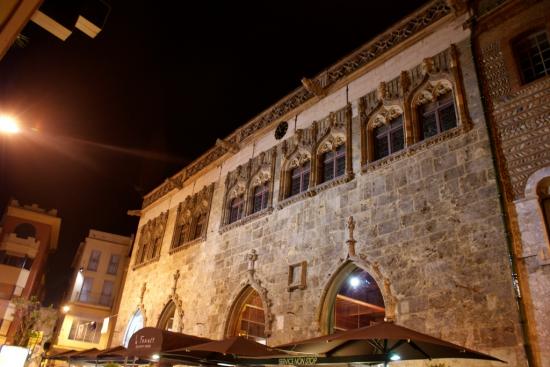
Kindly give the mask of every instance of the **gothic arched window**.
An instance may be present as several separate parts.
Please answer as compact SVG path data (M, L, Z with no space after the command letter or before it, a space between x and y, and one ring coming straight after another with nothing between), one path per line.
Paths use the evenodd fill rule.
M403 122L403 116L401 115L392 121L377 127L372 130L374 145L374 159L377 160L385 157L403 149L405 145Z
M128 344L133 334L144 327L144 320L143 315L140 309L138 309L132 316L132 317L129 322L124 335L123 341L123 345L128 348Z
M192 236L191 240L193 240L197 239L201 237L205 229L206 219L206 215L205 213L201 213L196 216L194 223Z
M290 180L289 191L287 197L293 196L299 193L303 192L307 190L309 186L311 167L310 160L299 166L291 169L290 174Z
M319 179L320 183L326 182L338 177L342 176L345 172L345 168L346 154L345 144L341 144L341 145L332 150L325 152L320 155L320 166Z
M229 213L229 223L232 223L242 218L244 213L244 203L245 205L244 195L239 195L231 200L230 204Z
M240 296L234 309L234 313L231 317L233 321L233 325L230 325L229 336L233 336L240 335L256 341L265 344L267 337L265 331L265 313L262 301L260 295L252 287L248 287Z
M452 92L449 92L432 102L426 103L418 107L419 135L419 139L422 140L451 129L457 126L457 120Z
M269 192L269 181L259 185L254 188L252 200L253 200L252 207L252 213L255 213L267 208L268 204Z
M176 305L173 301L169 301L169 302L164 308L159 318L158 322L157 327L168 331L175 331L174 326L174 321L176 310Z

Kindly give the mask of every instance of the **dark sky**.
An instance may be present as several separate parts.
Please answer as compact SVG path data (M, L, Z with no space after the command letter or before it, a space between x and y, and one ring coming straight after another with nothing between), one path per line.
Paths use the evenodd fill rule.
M100 34L93 40L77 30L64 42L31 23L21 32L30 39L25 48L13 47L0 62L0 111L15 114L27 128L36 127L40 132L0 139L0 209L13 197L26 204L37 203L42 207L58 209L62 222L59 250L49 260L47 302L57 302L68 281L71 259L90 228L126 235L136 232L137 218L126 216L126 210L140 208L142 196L211 147L218 137L223 138L239 126L299 86L301 77L312 77L423 4L426 0L386 1L351 0L343 1L297 0L293 1L240 1L161 2L130 0L110 0L112 9ZM47 4L63 12L66 7L62 0L47 0Z

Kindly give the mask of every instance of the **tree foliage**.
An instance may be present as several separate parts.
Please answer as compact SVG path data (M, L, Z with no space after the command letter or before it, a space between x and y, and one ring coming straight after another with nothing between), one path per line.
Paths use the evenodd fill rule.
M36 337L38 333L38 326L53 320L51 319L56 317L51 315L52 313L43 312L41 308L41 303L34 295L28 299L21 297L17 297L11 300L15 307L14 316L14 320L16 327L16 331L14 336L13 345L25 347L28 345L30 337Z

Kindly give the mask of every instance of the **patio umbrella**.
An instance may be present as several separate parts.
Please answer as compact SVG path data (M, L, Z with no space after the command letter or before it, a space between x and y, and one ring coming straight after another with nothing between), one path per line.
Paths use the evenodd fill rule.
M218 341L214 341L189 347L184 349L191 352L209 352L213 354L231 355L245 357L270 357L287 355L287 353L283 351L274 349L262 344L242 336L234 336Z
M74 350L70 349L72 350L59 351L55 353L50 354L45 357L48 359L64 359L73 354L77 353L79 352Z
M366 362L383 362L387 364L389 361L448 358L477 359L505 362L498 358L485 354L397 325L392 322L384 322L379 324L346 331L340 333L282 345L277 347L284 350L306 353L314 353L321 356L317 363L326 363L339 361Z
M107 358L123 358L127 356L127 349L123 346L116 346L99 352L97 356L99 359L106 360L104 359L110 360Z

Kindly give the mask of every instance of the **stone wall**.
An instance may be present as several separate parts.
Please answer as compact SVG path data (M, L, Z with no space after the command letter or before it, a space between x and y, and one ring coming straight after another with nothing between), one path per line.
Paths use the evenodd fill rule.
M358 114L358 100L352 100L352 142L354 178L281 208L276 207L266 215L220 233L225 175L220 175L215 186L206 239L172 255L168 254L180 193L173 191L145 210L141 223L170 208L166 232L158 262L130 271L127 278L113 344L120 343L128 320L142 302L148 326L155 326L163 307L172 297L173 275L180 270L175 291L182 303L183 316L180 325L184 332L221 339L225 334L231 307L244 287L250 285L265 292L265 307L270 315L272 333L267 342L272 345L318 335L326 328L323 298L336 274L351 261L368 271L380 286L388 312L399 323L423 332L492 354L508 361L510 366L524 366L521 333L513 291L506 241L492 159L469 42L464 38L457 46L471 125L470 129L458 129L447 137L411 146L392 163L361 172L360 121ZM288 291L288 266L307 260L307 288ZM346 220L354 216L357 257L348 258ZM278 198L281 157L278 153L273 197ZM251 275L246 257L254 249L257 253L255 272ZM433 56L433 51L413 55L418 65L425 57ZM387 80L399 76L400 68L386 74ZM324 116L345 106L345 102L325 111ZM473 366L471 360L452 365Z

